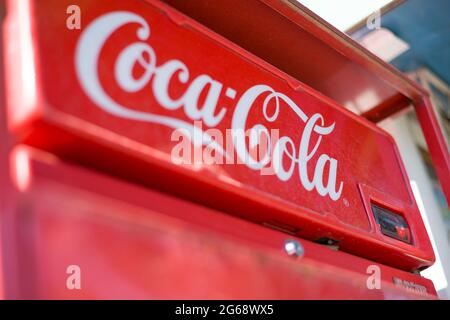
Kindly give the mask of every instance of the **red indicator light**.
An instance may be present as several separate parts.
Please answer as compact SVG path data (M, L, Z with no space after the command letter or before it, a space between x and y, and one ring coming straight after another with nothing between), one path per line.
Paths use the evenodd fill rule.
M402 216L385 208L372 204L372 211L378 226L383 234L389 237L411 244L412 242L411 232L408 225L405 220Z

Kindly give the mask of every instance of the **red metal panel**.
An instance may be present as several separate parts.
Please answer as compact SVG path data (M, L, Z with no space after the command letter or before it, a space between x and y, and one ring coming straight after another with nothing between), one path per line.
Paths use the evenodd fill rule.
M295 0L253 0L241 1L237 0L219 1L198 0L194 1L172 0L162 0L213 30L292 76L347 107L364 111L383 103L401 93L404 97L415 98L427 94L424 90L393 67L383 61L322 19Z
M58 299L105 299L109 298L144 299L398 299L419 299L436 297L431 281L410 273L398 270L300 239L304 249L304 256L296 258L286 255L282 245L290 236L216 211L79 168L62 164L53 157L19 148L12 157L15 169L12 173L18 193L15 217L21 226L19 250L22 274L30 277L20 284L19 298ZM70 290L65 286L69 276L66 271L71 264L80 267L81 290ZM380 267L381 289L367 289L368 266Z
M421 268L432 264L434 256L393 140L387 133L238 47L164 4L157 1L108 1L102 2L80 1L85 27L80 31L66 29L66 16L60 14L72 2L57 0L10 2L10 30L19 25L20 42L16 44L16 33L9 32L7 42L12 45L8 59L8 76L11 80L9 110L11 129L18 133L20 140L101 169L106 170L258 222L278 226L299 236L314 240L329 238L339 241L340 249L406 270ZM220 158L221 151L232 159L238 159L245 164L215 164L175 165L171 155L178 142L170 140L174 129L185 128L195 141L197 133L204 140L218 132L227 138L226 129L257 128L278 130L279 138L272 138L268 164L274 164L276 143L284 139L289 147L282 155L282 169L267 176L247 157L248 139L237 138L231 145L219 140L211 144ZM396 210L400 208L413 233L413 244L406 244L383 235L371 217L372 213L362 200L359 185L365 185L376 191L376 196L368 199ZM60 39L58 50L54 49L55 39ZM19 78L27 72L31 77ZM144 53L139 63L135 60Z
M7 225L7 208L3 199L7 194L9 177L8 175L9 171L7 155L9 151L9 134L7 134L6 115L5 111L6 109L5 83L6 83L3 60L4 62L3 32L0 32L0 300L6 298L6 278L5 280L6 269L5 262L9 253L5 240L8 234L6 229ZM0 1L0 13L6 12L5 11L4 3ZM3 23L3 17L0 16L0 23Z
M279 0L217 1L199 0L191 3L181 0L163 0L183 12L277 67L352 110L364 111L363 116L373 122L378 122L389 117L413 104L422 105L422 100L428 98L428 93L416 83L388 64L339 31L295 0ZM442 161L449 156L445 147L440 154L433 157L433 161L437 167L443 168ZM439 149L440 139L427 139L430 151ZM440 127L422 126L426 135L435 133L440 135ZM445 186L448 180L448 159L446 171L439 176L441 185ZM425 110L417 113L419 118L425 115ZM450 199L446 190L448 204Z
M433 107L428 97L424 97L414 105L416 110L417 118L422 128L436 172L438 177L443 191L447 200L447 204L450 204L450 160L449 149L443 136L439 123L436 118Z

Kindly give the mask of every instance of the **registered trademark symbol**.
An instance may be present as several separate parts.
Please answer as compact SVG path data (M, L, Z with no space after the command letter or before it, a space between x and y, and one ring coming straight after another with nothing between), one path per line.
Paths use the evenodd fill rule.
M343 201L343 202L346 207L350 207L348 206L350 205L348 200L346 199L348 198L344 198Z

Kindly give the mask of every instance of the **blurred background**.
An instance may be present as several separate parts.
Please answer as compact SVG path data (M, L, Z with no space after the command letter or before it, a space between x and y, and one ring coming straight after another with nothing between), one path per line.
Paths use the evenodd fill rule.
M348 35L385 61L390 63L419 83L430 92L433 105L449 146L450 136L450 1L445 0L297 0L331 24ZM421 273L432 280L441 298L450 298L450 211L436 177L426 144L413 110L384 121L381 126L395 137L408 173L411 185L435 250L437 261L434 266ZM362 102L350 107L356 113L364 112ZM362 100L371 98L361 96Z

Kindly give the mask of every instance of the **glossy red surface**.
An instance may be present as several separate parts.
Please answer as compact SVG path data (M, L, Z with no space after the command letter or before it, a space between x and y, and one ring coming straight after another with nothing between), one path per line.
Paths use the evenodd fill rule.
M200 22L209 28L299 80L350 109L362 112L383 104L387 100L393 98L400 92L402 96L412 99L425 94L425 91L412 81L406 78L397 70L363 48L348 36L339 31L295 0L252 0L242 1L236 0L218 1L198 0L189 2L182 0L162 0L175 8Z
M450 203L450 156L448 150L449 150L436 117L435 112L428 98L424 98L415 105L415 108L418 120L420 124L430 152L435 169L445 196L447 200L447 203Z
M8 60L10 126L20 141L51 151L68 159L151 186L250 220L284 229L297 236L313 240L327 238L337 241L342 250L409 271L433 264L434 256L394 142L390 136L368 121L353 114L331 100L162 3L157 1L109 1L105 2L77 1L83 9L83 27L82 31L66 29L66 16L60 14L71 2L58 0L12 3L7 43L11 43ZM185 107L196 100L192 96L180 107L161 104L164 85L154 83L158 77L164 82L165 71L161 71L138 90L133 89L123 72L127 65L118 63L119 57L130 44L151 46L154 58L150 53L143 65L156 61L156 67L162 70L172 62L184 64L189 71L189 78L172 79L168 92L172 101L181 96L201 77L207 75L220 94L208 121L202 123L203 129L214 128L223 133L245 117L237 114L248 107L251 111L244 123L246 129L261 123L268 129L278 129L280 135L292 139L296 153L293 174L285 181L274 175L264 175L246 165L175 165L170 156L178 141L171 141L174 125L166 126L169 120L183 121L183 125L192 126L194 120L206 120L207 108ZM372 201L401 213L411 228L414 243L410 245L382 235L375 223L368 204ZM273 98L264 113L263 100L272 92L269 88L251 104L242 98L261 83L282 94L278 113ZM308 135L305 122L312 124L314 129L329 131L325 134L313 133L308 149L311 159L299 155L302 138ZM91 56L102 39L94 23L102 23L111 31L95 59ZM146 69L136 66L128 71L136 78L145 76ZM128 11L128 16L105 16L116 11ZM134 18L133 23L124 23L113 30L114 23ZM19 43L14 44L16 39L15 26L23 36ZM97 77L106 97L99 95L98 83L92 82ZM151 30L150 37L142 32L148 22ZM326 159L322 177L318 162ZM310 121L315 117L324 121L315 125ZM309 181L315 175L319 166L315 186ZM238 159L233 147L228 155ZM319 183L329 187L325 192L319 188ZM290 163L285 157L282 164L288 168ZM198 98L204 102L206 92ZM300 178L302 171L309 178ZM24 73L31 77L21 78ZM333 165L337 170L334 178Z
M295 258L286 254L283 243L292 236L230 216L220 212L96 173L86 169L62 163L53 156L21 147L14 150L11 158L15 197L7 200L15 210L15 219L21 227L17 229L18 257L22 282L8 284L17 288L14 298L47 299L320 299L417 299L436 298L432 282L416 275L379 264L298 238L304 249L304 256ZM66 287L68 266L79 266L81 290L70 290ZM369 290L366 283L369 276L368 267L380 267L381 289ZM394 284L394 280L412 284L423 292L407 290ZM28 174L23 175L25 163ZM8 264L15 263L9 258ZM6 277L11 282L14 277Z
M434 119L433 110L426 91L393 67L362 47L348 36L339 31L295 0L277 0L217 1L199 0L191 2L180 0L163 0L169 4L240 46L351 110L374 122L379 122L385 119L407 111L410 106L416 106L416 113L427 139L427 143L448 205L450 201L450 157L442 135L442 130Z

